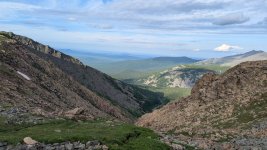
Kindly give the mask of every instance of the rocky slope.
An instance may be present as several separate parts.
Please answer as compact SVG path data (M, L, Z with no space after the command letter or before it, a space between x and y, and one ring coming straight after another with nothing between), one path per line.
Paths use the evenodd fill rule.
M88 66L83 65L80 61L72 57L25 37L6 32L0 32L0 61L0 106L7 107L16 107L26 111L33 112L44 115L61 115L70 116L74 114L78 114L82 117L87 118L96 118L100 117L107 118L114 117L125 121L129 121L133 119L137 116L149 111L154 107L161 104L162 95L141 89L124 83L114 79Z
M204 74L209 73L214 73L216 72L208 69L200 68L193 68L187 67L183 65L180 65L158 73L155 73L145 78L139 79L137 79L133 81L127 80L127 82L132 82L136 84L139 84L147 86L156 87L168 87L172 88L176 87L185 88L192 88L193 86Z
M267 106L267 61L256 61L254 62L245 62L230 69L221 75L218 75L210 73L202 77L193 88L190 96L168 104L165 106L141 117L136 124L140 126L151 128L160 132L175 134L172 138L187 142L204 149L211 149L215 146L221 146L221 149L235 148L240 149L251 147L266 148L267 144L266 138L267 136L267 114L266 110Z
M202 61L196 63L199 64L204 65L208 65L215 64L225 66L234 66L240 63L248 61L266 60L267 60L267 53L263 51L259 51L254 50L241 54L230 56L219 58L215 58L209 59Z

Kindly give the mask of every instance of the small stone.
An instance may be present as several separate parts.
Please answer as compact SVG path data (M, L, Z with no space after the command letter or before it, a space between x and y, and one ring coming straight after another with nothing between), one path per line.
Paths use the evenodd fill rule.
M65 150L65 145L61 145L57 148L60 150Z
M74 149L78 149L80 145L80 142L74 142L73 145Z
M101 144L99 141L95 140L94 141L90 141L90 146L96 146Z
M178 144L173 144L171 145L174 150L183 150L184 149L183 146L182 146Z
M65 149L68 150L73 150L73 144L72 143L68 143L66 144L65 145Z
M7 142L0 142L0 147L2 147L7 146Z
M23 140L25 144L29 145L33 145L38 143L38 142L34 140L30 137L25 137Z
M108 150L109 148L105 145L103 145L102 148L102 150Z
M59 146L59 143L54 143L53 146Z
M84 109L82 108L75 108L75 109L67 111L66 113L65 111L65 116L69 118L69 119L73 119L76 115L79 115L83 113L84 111Z
M46 150L54 150L55 149L52 145L48 144L49 145L45 145L44 148Z
M98 150L102 149L102 146L100 145L91 146L93 147L93 150Z
M86 145L85 147L85 144L80 144L79 148L81 149L85 149Z

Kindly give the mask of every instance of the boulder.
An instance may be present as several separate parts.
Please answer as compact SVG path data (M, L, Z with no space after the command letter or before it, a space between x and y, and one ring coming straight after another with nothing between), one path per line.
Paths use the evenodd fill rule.
M34 145L38 143L38 142L34 140L30 137L25 137L23 140L25 144L30 145Z
M102 150L109 150L109 148L105 145L103 145L102 148Z
M75 116L81 115L84 111L84 109L82 108L76 108L71 110L70 110L66 112L65 111L65 116L68 118L72 119L76 117Z

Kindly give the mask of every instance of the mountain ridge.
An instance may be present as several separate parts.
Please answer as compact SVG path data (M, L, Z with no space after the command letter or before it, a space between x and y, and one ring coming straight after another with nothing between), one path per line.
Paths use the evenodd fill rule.
M250 51L245 53L234 55L218 58L213 58L204 60L196 63L197 64L204 65L208 65L215 64L225 66L230 66L232 67L239 64L240 63L248 61L266 60L267 60L267 52L259 50L260 51L254 50Z
M45 86L46 90L50 90L54 91L50 97L59 96L58 100L62 100L62 94L58 95L56 94L58 90L64 93L61 89L68 88L72 89L71 85L75 85L79 91L73 89L74 95L78 94L81 103L87 103L88 93L91 93L89 97L95 97L88 101L95 105L100 108L100 112L106 109L109 110L108 113L102 116L106 116L113 113L117 114L118 118L124 120L131 120L144 113L153 109L154 106L160 105L163 98L161 94L157 94L137 87L126 84L118 80L116 80L103 73L88 66L83 65L79 60L58 51L54 49L39 43L26 37L13 34L9 32L1 32L1 45L3 50L1 52L1 65L2 69L1 76L5 77L6 81L3 85L14 82L18 79L14 81L4 74L4 69L13 76L19 68L16 67L16 65L23 65L19 71L34 79L26 82L34 82L34 86L41 91L44 87L44 85L40 85L37 81L41 81L43 77L48 81L51 81L50 85ZM67 85L63 82L58 83L54 78L55 76L59 81L60 77L49 70L53 70L63 76L62 80L66 80L70 85ZM38 95L37 94L38 100L47 101ZM7 85L6 91L13 87L8 85ZM2 96L7 97L7 93L1 93ZM67 103L73 103L70 98ZM27 98L32 96L25 94ZM51 84L54 89L50 89ZM23 95L25 93L15 93ZM28 90L33 91L30 87ZM20 54L23 58L19 58ZM55 108L60 109L60 106ZM94 116L101 116L96 114ZM32 73L34 74L27 74Z

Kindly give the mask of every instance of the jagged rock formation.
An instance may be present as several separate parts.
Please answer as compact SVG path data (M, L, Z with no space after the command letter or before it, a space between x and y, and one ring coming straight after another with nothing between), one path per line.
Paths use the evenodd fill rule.
M263 138L267 138L267 123L266 125L267 114L266 110L267 106L267 61L256 61L254 62L245 62L230 69L221 75L212 74L212 73L205 75L199 80L193 88L190 96L168 104L165 106L141 117L136 124L144 127L148 127L161 132L165 132L173 133L176 135L183 135L189 137L191 141L194 140L201 141L199 138L206 140L205 146L197 145L202 148L208 149L207 143L222 141L233 141L232 145L235 145L243 140L243 146L247 146L244 141L258 141ZM267 142L259 142L265 144L262 146L267 146Z
M21 107L30 112L37 112L48 115L63 115L68 111L78 108L83 109L82 113L78 115L88 119L98 117L108 118L113 117L126 121L130 121L137 116L149 111L154 107L161 104L162 95L135 87L114 79L88 66L83 65L79 60L46 46L25 37L6 32L1 32L0 35L0 85L0 105L4 106Z

